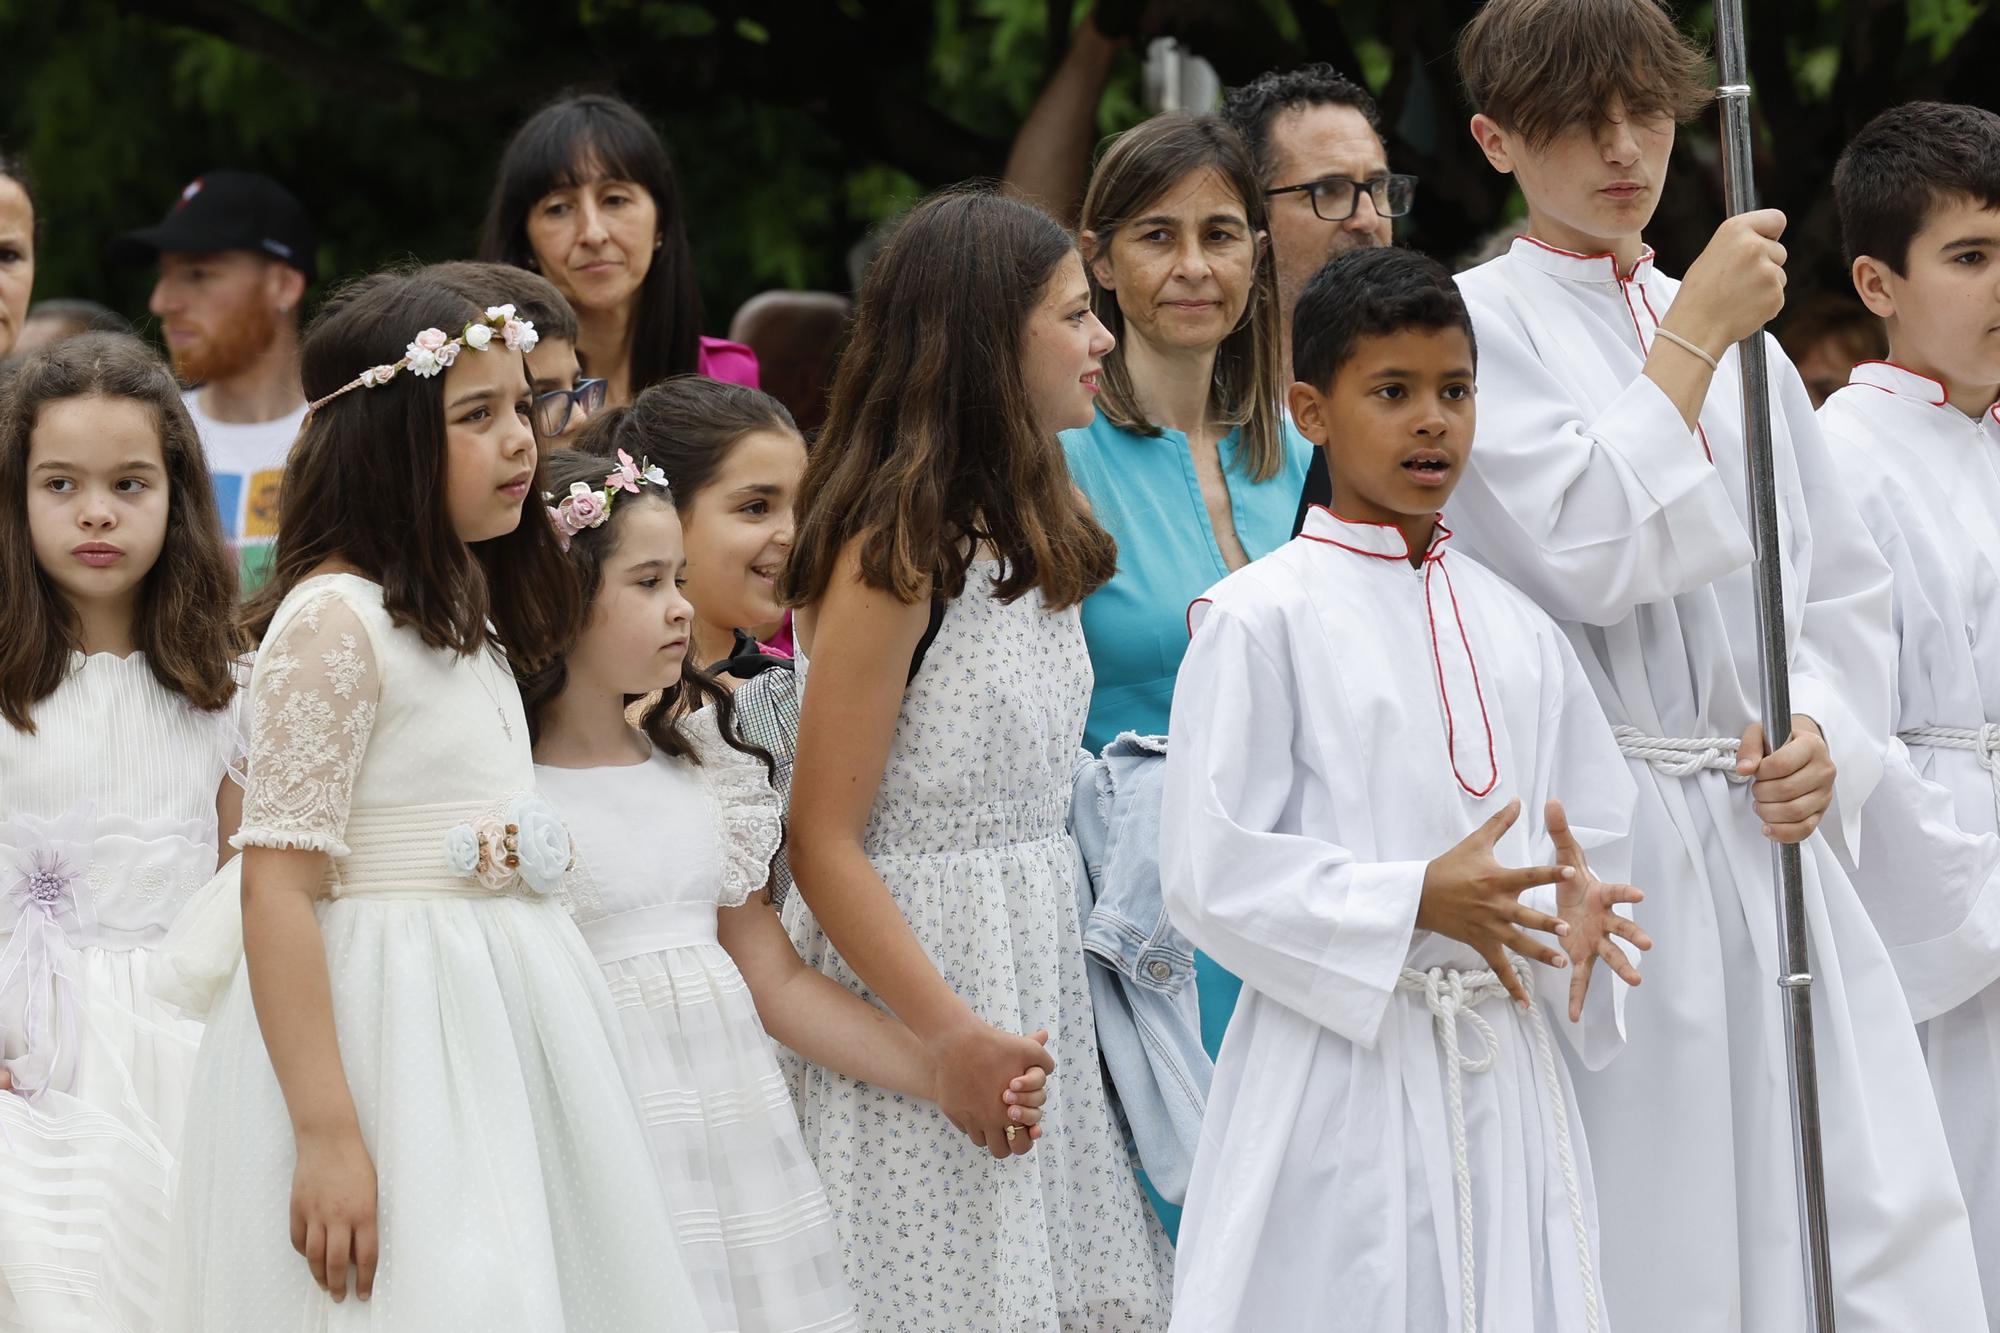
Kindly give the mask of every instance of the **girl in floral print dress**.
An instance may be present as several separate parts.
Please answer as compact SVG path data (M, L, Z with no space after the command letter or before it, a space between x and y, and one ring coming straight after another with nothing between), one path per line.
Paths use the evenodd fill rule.
M593 959L556 893L572 855L561 820L536 796L527 727L512 669L541 667L576 625L577 591L539 506L521 521L537 483L523 356L534 336L504 305L484 311L423 272L374 278L323 311L304 343L302 373L312 404L288 468L273 576L251 616L263 638L252 679L249 778L240 830L243 962L216 1004L195 1072L174 1234L167 1327L186 1333L300 1333L362 1329L414 1333L591 1333L705 1328L663 1198L651 1187L652 1160L622 1069L618 1021Z
M1165 1329L1171 1300L1170 1252L1129 1168L1102 1086L1065 820L1092 681L1077 604L1112 575L1116 550L1071 485L1055 432L1090 422L1100 360L1113 341L1093 315L1085 275L1070 235L1038 208L990 193L952 191L916 208L871 268L824 430L809 459L787 585L807 669L790 808L795 895L786 901L786 923L807 962L901 1017L945 1073L934 1106L822 1067L803 1071L800 1116L836 1216L847 1271L870 1329L1002 1333ZM1055 1064L1038 1144L1030 1155L994 1089L1039 1051L1021 1034L1046 1027Z

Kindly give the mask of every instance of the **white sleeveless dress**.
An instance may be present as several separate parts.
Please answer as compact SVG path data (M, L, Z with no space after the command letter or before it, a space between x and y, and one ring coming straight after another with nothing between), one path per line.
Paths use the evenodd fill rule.
M787 1087L745 979L717 937L717 909L739 907L766 884L782 834L781 809L761 761L724 743L711 707L682 722L701 762L655 752L644 764L577 769L537 766L539 785L575 835L579 856L563 892L605 977L628 1039L631 1075L691 1279L712 1327L744 1333L840 1333L860 1329L824 1191L804 1146Z
M1082 942L1066 813L1093 679L1077 609L1051 613L1034 591L1006 606L990 596L1000 566L976 562L905 694L894 742L865 836L865 849L943 978L985 1022L1022 1034L1048 1027L1058 1068L1050 1080L1041 1140L1027 1156L998 1161L953 1127L934 1106L792 1060L802 1126L836 1214L847 1268L868 1328L920 1333L1059 1333L1166 1329L1172 1284L1170 1247L1139 1190L1104 1093ZM805 961L872 1001L867 988L826 941L799 893L785 902L785 921Z
M542 1333L704 1329L621 1065L622 1037L599 971L555 893L571 853L568 837L534 789L527 730L516 686L494 652L462 657L425 647L413 629L392 627L378 585L347 574L306 580L280 606L254 668L249 782L239 846L315 848L329 854L328 895L318 904L341 1058L377 1174L381 1259L372 1300L335 1303L318 1289L289 1239L289 1202L296 1154L290 1125L241 966L216 1005L196 1070L180 1181L168 1326L177 1333Z
M170 1177L201 1029L157 1003L148 991L160 941L188 898L217 866L217 795L241 748L233 708L204 713L158 683L142 653L75 655L63 684L35 707L33 735L0 723L0 1052L18 1095L0 1094L0 1330L130 1330L155 1328L165 1269Z

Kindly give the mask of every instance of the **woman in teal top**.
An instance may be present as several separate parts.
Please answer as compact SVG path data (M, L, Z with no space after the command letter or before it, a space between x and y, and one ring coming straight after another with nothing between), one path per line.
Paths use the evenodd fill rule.
M1119 546L1117 575L1082 604L1082 619L1096 681L1084 740L1097 751L1121 732L1166 733L1175 676L1187 644L1186 608L1226 574L1288 541L1312 448L1291 426L1279 398L1279 308L1266 228L1264 198L1248 149L1233 129L1216 116L1167 115L1120 135L1098 162L1083 205L1082 236L1097 316L1119 339L1103 365L1096 421L1061 435L1073 477ZM1215 1055L1240 989L1238 979L1196 954L1204 1046ZM1179 1211L1153 1198L1171 1232Z

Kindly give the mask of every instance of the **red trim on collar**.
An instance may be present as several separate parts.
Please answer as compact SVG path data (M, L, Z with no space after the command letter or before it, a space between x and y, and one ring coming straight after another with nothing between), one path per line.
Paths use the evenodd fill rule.
M1448 567L1440 562L1427 569L1425 592L1439 696L1446 714L1448 752L1457 784L1471 796L1481 799L1490 794L1498 784L1499 775L1494 737L1474 654L1463 623L1463 618ZM1456 721L1444 675L1435 616L1429 608L1429 580L1433 572L1442 572L1457 628L1471 674L1486 736L1489 775L1484 787L1474 787L1459 770L1455 743Z
M1357 528L1378 528L1395 533L1403 549L1395 552L1369 550L1303 530L1298 535L1308 540L1328 545L1370 558L1409 561L1410 553L1408 539L1396 524L1377 521L1350 520L1338 514L1326 505L1316 503L1308 510L1322 512L1341 525ZM1431 543L1425 554L1426 563L1440 560L1445 553L1444 546L1454 534L1445 524L1440 510L1433 518L1434 530Z
M1854 380L1853 373L1865 366L1880 365L1922 381L1935 389L1935 397L1929 400L1930 405L1940 407L1948 406L1948 391L1942 382L1895 362L1880 357L1857 362L1851 369L1849 384L1858 384L1892 393L1897 391L1884 385L1872 383L1866 380Z
M1613 277L1622 283L1632 281L1639 267L1654 259L1657 254L1651 246L1644 246L1629 272L1622 274L1618 273L1616 257L1612 252L1602 252L1587 254L1557 247L1525 233L1517 233L1515 239L1526 242L1547 252L1564 257L1583 261L1604 260L1611 264Z

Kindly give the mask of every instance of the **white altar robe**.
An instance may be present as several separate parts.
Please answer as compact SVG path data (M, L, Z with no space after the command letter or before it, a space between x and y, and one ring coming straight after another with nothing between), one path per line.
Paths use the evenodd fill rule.
M1162 816L1162 886L1171 917L1192 942L1245 982L1219 1057L1179 1242L1173 1330L1421 1329L1464 1333L1454 1148L1445 1053L1425 996L1398 986L1404 969L1486 970L1471 947L1413 927L1426 867L1517 796L1524 813L1495 849L1503 866L1552 863L1541 809L1557 795L1600 877L1622 880L1633 785L1571 648L1544 614L1496 576L1436 541L1422 569L1410 566L1399 529L1346 522L1315 508L1300 538L1224 580L1190 617L1200 623L1177 680ZM1592 1171L1558 1037L1538 1051L1532 1019L1501 994L1456 1020L1463 1058L1482 1055L1478 1021L1490 1024L1495 1055L1488 1069L1461 1073L1479 1329L1582 1333L1595 1265ZM1581 1026L1567 1022L1568 971L1531 964L1545 1037L1561 1028L1585 1066L1600 1066L1622 1045L1622 982L1600 964ZM1538 889L1523 900L1552 911L1553 889Z
M1758 716L1757 662L1738 361L1732 348L1715 377L1694 432L1641 367L1679 284L1654 270L1650 251L1624 276L1609 255L1579 256L1521 238L1507 254L1460 276L1479 340L1478 436L1452 508L1467 546L1563 622L1610 720L1657 738L1733 737ZM1636 761L1633 879L1649 892L1637 914L1655 939L1647 983L1628 1006L1632 1052L1579 1090L1600 1184L1606 1291L1626 1330L1785 1331L1805 1327L1772 858L1747 790L1713 769L1678 778ZM1862 855L1859 812L1881 777L1892 690L1890 575L1832 469L1797 372L1768 340L1792 707L1820 723L1839 770L1833 809L1803 852L1835 1297L1841 1330L1986 1329L1968 1223L1906 1003L1886 949L1828 841Z
M2000 829L1996 825L1996 775L1977 751L1897 742L1880 788L1864 810L1864 857L1853 878L1890 949L1916 1020L1923 1022L1927 1063L1971 1220L1991 1316L2000 1306L2000 1152L1994 1116L2000 1101ZM1939 383L1891 363L1862 364L1818 414L1830 451L1895 579L1898 677L1893 726L1899 734L1930 726L1973 731L2000 719L2000 412L1972 419L1947 404Z

